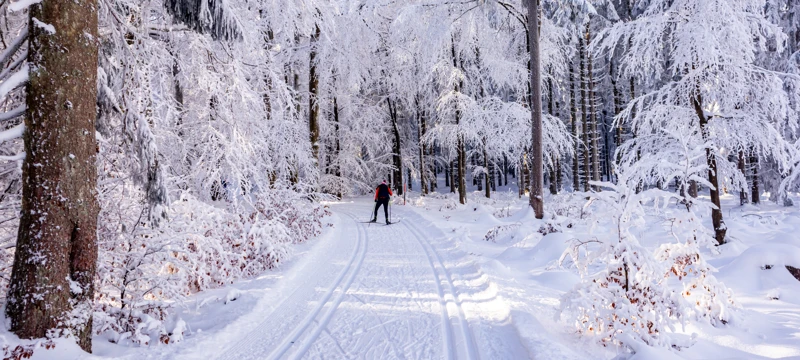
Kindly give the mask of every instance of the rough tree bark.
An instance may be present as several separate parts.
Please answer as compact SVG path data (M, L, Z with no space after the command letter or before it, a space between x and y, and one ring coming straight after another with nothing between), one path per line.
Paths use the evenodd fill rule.
M97 38L97 2L92 0L49 0L30 6L28 61L32 68L27 91L24 143L26 155L23 165L23 199L16 251L12 270L6 311L12 331L22 338L43 338L50 329L70 327L82 349L91 352L93 283L97 259L96 227L99 210L96 189L97 172L96 163L97 144L95 139L98 51ZM55 34L34 23L33 18L55 27Z
M530 49L531 102L532 122L531 181L530 206L534 209L536 219L542 219L544 215L543 184L543 165L542 110L541 87L541 65L539 35L539 0L529 0L528 5L528 26Z

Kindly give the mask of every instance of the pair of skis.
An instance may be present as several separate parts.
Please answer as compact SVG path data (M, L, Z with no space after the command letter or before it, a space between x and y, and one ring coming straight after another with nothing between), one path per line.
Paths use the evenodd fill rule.
M390 223L385 223L386 226L396 224L402 221L400 220L395 220L397 221L388 222ZM363 221L360 223L368 223L366 224L372 223L376 223L377 225L377 221L373 222L374 221Z

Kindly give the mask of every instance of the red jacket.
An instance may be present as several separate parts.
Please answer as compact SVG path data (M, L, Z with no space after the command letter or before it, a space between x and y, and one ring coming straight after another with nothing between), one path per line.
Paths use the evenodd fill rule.
M386 184L382 184L377 187L375 191L374 200L378 200L379 197L383 197L388 198L388 197L393 195L391 188L387 185ZM388 196L387 194L388 191Z

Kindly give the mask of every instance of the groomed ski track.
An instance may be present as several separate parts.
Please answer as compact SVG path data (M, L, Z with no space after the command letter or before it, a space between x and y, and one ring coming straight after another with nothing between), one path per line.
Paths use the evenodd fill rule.
M283 291L228 326L226 332L217 339L207 339L204 345L175 357L229 360L242 359L521 359L533 358L524 347L512 323L507 307L496 293L496 288L469 258L444 234L412 210L394 206L395 219L407 219L391 226L363 223L364 212L371 204L364 202L332 205L334 227L325 229L334 233L323 237L304 263L289 271ZM207 346L209 341L216 343L216 347Z

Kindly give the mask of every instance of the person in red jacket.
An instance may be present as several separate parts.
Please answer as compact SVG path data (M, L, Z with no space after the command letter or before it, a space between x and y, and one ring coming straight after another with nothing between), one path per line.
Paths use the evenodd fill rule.
M387 225L390 223L388 213L388 206L390 198L393 194L391 188L387 185L386 180L383 180L381 184L376 188L374 198L376 204L374 211L374 216L370 222L377 222L377 214L380 206L384 206L384 212Z

